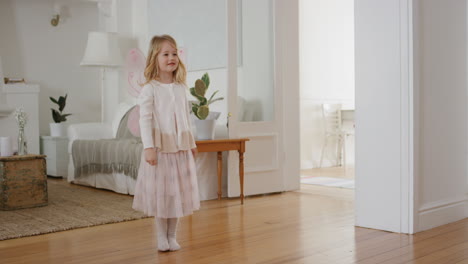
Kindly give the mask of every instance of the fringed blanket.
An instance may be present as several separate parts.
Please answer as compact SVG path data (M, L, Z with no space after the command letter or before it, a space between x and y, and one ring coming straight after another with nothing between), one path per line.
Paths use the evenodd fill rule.
M72 153L75 170L75 177L78 178L85 175L97 173L122 173L135 179L137 178L143 147L142 142L135 138L121 138L117 139L85 140L74 140L72 147Z

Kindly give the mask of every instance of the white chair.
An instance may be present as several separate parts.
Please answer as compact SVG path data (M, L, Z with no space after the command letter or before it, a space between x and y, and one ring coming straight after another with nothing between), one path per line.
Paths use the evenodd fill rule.
M326 103L322 105L322 114L324 130L324 141L322 147L321 154L320 163L319 167L322 167L323 159L327 145L330 140L336 140L337 146L337 153L336 157L338 166L342 165L346 166L346 137L354 133L351 131L345 131L342 127L341 104L330 104ZM343 159L343 163L341 163L341 156Z

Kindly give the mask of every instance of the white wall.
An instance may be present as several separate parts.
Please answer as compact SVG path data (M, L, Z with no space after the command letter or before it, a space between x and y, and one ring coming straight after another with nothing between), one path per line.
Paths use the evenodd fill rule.
M185 48L187 59L187 67L189 71L194 71L217 68L225 68L227 59L226 55L227 51L226 32L226 1L212 0L181 0L177 1L167 0L148 1L149 17L149 31L151 35L169 34L177 40L179 45Z
M321 107L321 103L342 103L344 107L354 108L354 0L300 0L300 55L301 119L301 169L318 167L319 163L324 134L323 129ZM347 147L347 164L354 164L354 138L349 137ZM335 163L332 145L327 151L329 159L324 159L323 166L330 166Z
M420 127L419 142L420 159L419 202L419 227L420 231L468 217L466 212L467 206L467 138L468 134L467 127L468 118L467 113L467 10L466 0L451 0L447 1L429 0L419 0L419 20L417 21L419 34L419 62L420 103L419 110Z
M86 44L88 31L96 30L98 25L98 15L95 3L66 1L66 15L55 28L49 24L53 14L53 0L5 0L0 2L0 57L2 57L3 69L6 77L24 77L27 82L40 85L39 104L40 134L49 135L48 123L53 122L50 108L55 107L48 96L56 97L68 94L67 106L65 112L74 114L68 118L70 122L98 121L100 116L99 77L99 71L79 66Z
M137 40L137 46L145 55L147 54L150 38L149 30L148 7L148 0L134 0L132 8L133 32L134 36ZM146 9L146 12L142 11Z

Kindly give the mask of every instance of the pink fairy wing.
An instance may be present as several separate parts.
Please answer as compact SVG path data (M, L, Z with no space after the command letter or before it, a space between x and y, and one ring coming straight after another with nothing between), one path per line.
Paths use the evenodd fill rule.
M146 59L143 53L137 48L132 48L128 53L126 59L125 71L127 72L128 88L128 93L134 97L138 97L142 89L141 84L145 83L144 71L145 67ZM137 137L140 137L139 114L139 107L137 104L132 110L129 115L127 123L127 127L132 134Z
M187 51L185 47L179 47L178 50L178 55L181 61L187 66L187 58L186 60L187 56Z
M142 72L128 72L128 84L129 82L128 90L129 94L133 96L134 97L138 97L140 93L142 88L141 85L142 84L146 81Z
M139 120L140 114L139 116L139 111L140 109L138 105L136 105L132 110L129 115L127 123L127 128L128 126L129 130L134 136L139 137L141 136L140 131Z
M126 59L126 69L129 86L128 87L128 92L134 97L138 97L142 89L141 84L145 83L144 72L146 59L143 53L137 48L132 48L128 53Z

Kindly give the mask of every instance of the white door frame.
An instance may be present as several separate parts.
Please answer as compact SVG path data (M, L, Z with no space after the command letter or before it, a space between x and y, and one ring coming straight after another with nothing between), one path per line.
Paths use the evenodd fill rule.
M356 98L356 198L355 203L356 225L359 226L403 233L415 233L417 229L417 178L417 133L418 127L415 110L417 88L414 84L413 5L413 0L395 0L386 2L370 0L355 0Z
M282 155L283 163L283 170L284 190L298 190L300 187L300 91L299 58L299 0L276 0L277 13L276 22L278 27L282 27L278 31L277 41L278 49L277 57L278 63L278 80L280 89L279 94L282 98L283 109L282 116L282 121L283 151Z

